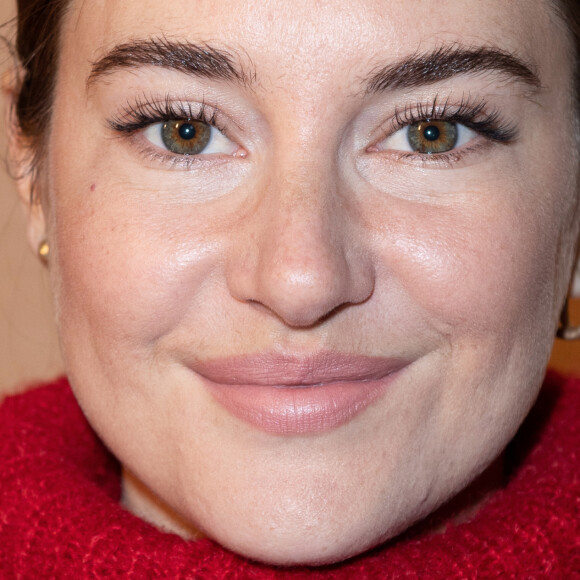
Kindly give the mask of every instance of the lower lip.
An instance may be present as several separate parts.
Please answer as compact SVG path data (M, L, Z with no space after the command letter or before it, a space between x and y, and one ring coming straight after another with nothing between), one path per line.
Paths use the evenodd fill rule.
M394 372L378 380L347 382L340 382L302 387L280 387L257 385L233 385L216 383L205 379L207 388L215 399L234 416L268 433L283 435L295 435L319 433L333 429L349 422L368 407L384 393L388 385L398 372Z

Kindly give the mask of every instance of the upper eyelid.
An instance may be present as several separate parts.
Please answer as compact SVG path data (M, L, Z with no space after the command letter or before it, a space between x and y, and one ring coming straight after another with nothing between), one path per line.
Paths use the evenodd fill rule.
M199 102L171 98L167 96L163 98L154 98L140 97L128 103L116 114L108 120L108 126L117 132L133 132L152 124L166 120L181 119L193 119L205 122L226 134L226 129L222 119L227 117L218 109L207 104L203 101Z
M381 127L379 137L375 143L414 123L425 120L457 122L483 135L499 141L510 142L517 138L518 132L516 124L506 119L499 108L492 107L483 99L474 99L468 95L464 95L457 101L452 101L450 97L442 101L437 94L432 98L411 103L395 108L394 112Z
M403 108L397 107L391 120L394 126L403 127L414 123L421 120L429 120L452 121L461 118L462 121L468 118L474 119L481 114L485 114L486 105L485 101L481 100L476 103L470 102L462 97L458 104L452 104L449 98L441 104L437 96L430 101L420 101L412 104L406 103Z

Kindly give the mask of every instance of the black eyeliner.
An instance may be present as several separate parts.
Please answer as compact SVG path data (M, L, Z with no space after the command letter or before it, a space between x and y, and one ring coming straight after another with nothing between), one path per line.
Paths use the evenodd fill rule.
M204 103L194 104L171 99L167 97L163 100L140 98L124 106L120 115L114 117L108 121L108 126L115 132L127 134L132 134L154 124L173 120L202 122L217 129L225 135L228 135L218 122L218 113L215 109L211 109Z
M475 103L465 98L457 105L450 104L448 100L440 105L436 97L431 103L418 103L414 105L407 105L402 109L396 109L391 129L393 133L406 127L422 121L440 121L461 124L490 140L501 143L511 143L517 138L517 128L512 124L502 122L499 110L487 111L487 105L484 100L480 100Z

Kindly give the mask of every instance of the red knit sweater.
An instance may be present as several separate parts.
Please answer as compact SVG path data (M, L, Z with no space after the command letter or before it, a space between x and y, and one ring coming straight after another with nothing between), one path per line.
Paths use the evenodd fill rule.
M65 379L7 400L0 409L0 579L88 578L253 579L292 578L332 579L359 578L424 578L433 579L472 578L532 578L567 579L580 578L580 381L549 378L540 399L510 448L512 472L507 486L486 503L470 523L448 526L444 534L415 533L342 564L320 568L279 569L248 561L207 540L187 542L174 535L161 532L122 509L118 503L120 494L119 466L91 430L78 407Z

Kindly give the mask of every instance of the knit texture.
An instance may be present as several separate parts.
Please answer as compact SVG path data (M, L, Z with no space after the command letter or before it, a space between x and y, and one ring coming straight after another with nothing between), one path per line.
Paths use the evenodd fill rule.
M158 530L119 507L120 475L118 464L97 438L82 414L65 379L6 400L0 409L0 579L92 578L179 579L312 579L413 578L442 579L466 578L569 579L580 578L580 428L580 381L549 377L536 406L510 448L511 475L507 486L492 497L468 524L448 525L444 533L413 532L398 540L342 564L317 568L276 568L245 560L209 540L189 542Z

